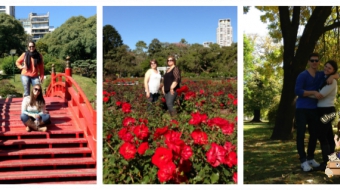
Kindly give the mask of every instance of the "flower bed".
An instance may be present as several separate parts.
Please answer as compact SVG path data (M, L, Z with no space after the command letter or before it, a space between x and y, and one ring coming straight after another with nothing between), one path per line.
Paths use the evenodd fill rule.
M176 184L180 183L199 184L230 184L237 183L237 117L236 112L237 100L236 81L199 81L183 80L181 88L177 90L178 94L176 102L177 116L173 119L166 111L165 100L163 96L150 106L145 97L143 86L139 81L139 85L119 85L115 82L104 82L103 129L103 177L104 183L124 184L129 183L138 184L145 183L149 184L162 183Z

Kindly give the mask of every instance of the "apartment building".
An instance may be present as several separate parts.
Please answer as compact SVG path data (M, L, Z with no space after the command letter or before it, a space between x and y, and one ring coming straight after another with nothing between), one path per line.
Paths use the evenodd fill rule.
M22 24L26 33L31 35L33 41L36 41L43 37L46 34L54 30L54 27L53 26L49 26L49 12L46 13L48 14L43 14L31 13L29 14L27 19L18 19Z
M231 46L231 45L233 41L232 35L232 31L231 20L229 19L219 19L218 24L217 30L216 32L217 38L217 42L215 42L221 46Z
M0 13L5 13L14 17L15 17L15 7L13 6L0 6Z

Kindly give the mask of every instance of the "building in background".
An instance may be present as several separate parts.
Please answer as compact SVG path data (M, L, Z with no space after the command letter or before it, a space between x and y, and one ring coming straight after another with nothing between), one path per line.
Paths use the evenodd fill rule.
M232 35L232 31L231 20L229 19L219 19L218 24L217 30L216 32L217 38L217 42L215 42L221 46L231 46L232 42L233 42Z
M13 6L0 6L0 13L5 13L14 17L15 17L15 7Z
M208 47L212 44L214 43L212 42L203 42L203 47Z
M49 26L49 12L46 13L48 14L44 14L30 13L27 19L18 19L22 24L26 33L31 35L32 36L32 40L35 42L41 38L46 34L54 30L54 28L53 26Z

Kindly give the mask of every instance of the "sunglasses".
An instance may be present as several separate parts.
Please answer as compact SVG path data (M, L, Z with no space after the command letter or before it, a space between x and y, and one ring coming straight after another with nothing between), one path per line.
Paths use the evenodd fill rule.
M167 60L167 62L173 61L172 58L171 60Z
M319 60L317 59L310 59L309 61L313 63L315 62L319 62Z
M34 91L39 91L40 93L40 89L38 88L34 88Z
M30 48L34 48L36 46L27 46Z

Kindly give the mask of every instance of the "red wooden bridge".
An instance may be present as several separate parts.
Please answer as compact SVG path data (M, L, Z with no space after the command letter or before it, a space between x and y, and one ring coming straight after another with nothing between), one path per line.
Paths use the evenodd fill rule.
M46 107L51 117L52 124L48 125L48 132L26 132L24 124L20 120L22 98L14 98L0 99L0 184L34 183L45 184L43 183L86 184L96 184L96 112L92 107L87 98L83 92L72 78L68 60L67 67L64 73L55 74L52 67L51 82L47 89L44 97L46 102Z

